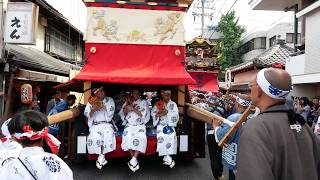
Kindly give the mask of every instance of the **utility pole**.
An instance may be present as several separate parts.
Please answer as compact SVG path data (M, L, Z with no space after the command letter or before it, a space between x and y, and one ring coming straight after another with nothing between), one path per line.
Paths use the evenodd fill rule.
M201 30L202 34L201 32L201 37L204 38L204 6L205 0L201 0L202 5L202 9L201 24Z
M210 18L208 19L212 20L214 13L215 9L214 2L216 0L198 0L198 1L194 6L194 8L198 11L193 11L192 13L195 22L196 18L201 17L201 37L204 38L204 33L205 27L204 29L205 23L205 18ZM210 13L206 13L206 11L210 11L208 10L212 11Z

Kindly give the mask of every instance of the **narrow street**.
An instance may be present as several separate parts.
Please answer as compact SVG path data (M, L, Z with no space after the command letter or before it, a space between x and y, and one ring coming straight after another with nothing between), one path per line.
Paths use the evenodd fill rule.
M95 165L95 161L89 161L81 163L76 164L74 163L70 166L73 171L74 175L74 179L79 180L144 180L208 180L211 178L211 174L210 163L208 153L205 159L196 159L193 161L189 161L177 160L176 165L173 169L163 166L160 158L154 157L142 158L140 162L140 169L137 173L132 173L128 167L127 164L128 159L113 159L109 160L108 164L102 170L98 170Z

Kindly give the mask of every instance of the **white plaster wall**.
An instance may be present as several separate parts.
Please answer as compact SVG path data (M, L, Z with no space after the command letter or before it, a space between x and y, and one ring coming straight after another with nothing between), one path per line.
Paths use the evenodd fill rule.
M36 36L36 44L34 45L21 45L24 47L32 47L39 50L40 51L44 52L45 46L45 28L44 26L40 24L40 18L39 18L37 27Z
M318 8L306 15L306 20L305 47L306 61L305 72L306 74L313 73L319 73L320 71L320 8Z
M303 84L295 85L293 86L293 90L290 94L291 96L300 97L304 96L309 98L310 99L317 96L320 96L320 83L316 83L312 84Z

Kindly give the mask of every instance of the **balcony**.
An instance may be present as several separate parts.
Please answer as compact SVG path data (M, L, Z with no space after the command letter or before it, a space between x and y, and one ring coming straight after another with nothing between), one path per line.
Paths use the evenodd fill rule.
M299 54L295 56L291 56L286 62L286 70L292 77L292 82L294 85L301 84L315 83L320 82L320 72L312 73L307 71L308 69L308 64L306 60L306 54Z
M293 5L298 3L299 5L300 0L249 0L249 5L251 9L256 10L267 10L280 11L284 11L286 7L289 7Z
M287 59L286 62L286 71L292 76L303 75L305 72L305 65L306 61L305 54L300 54L298 55L289 57L288 61Z

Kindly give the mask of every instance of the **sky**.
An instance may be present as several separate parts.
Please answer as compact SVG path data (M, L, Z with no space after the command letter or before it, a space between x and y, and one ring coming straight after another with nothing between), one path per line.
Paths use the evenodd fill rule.
M272 26L280 22L293 22L293 13L289 12L269 11L263 11L251 10L248 4L249 0L205 0L208 5L210 8L206 9L205 14L209 14L213 13L213 17L211 21L210 18L206 18L205 22L206 26L215 26L217 25L222 14L226 14L230 9L236 11L236 15L239 19L239 24L246 27L246 32L244 36L253 32L257 30L267 30ZM201 18L197 17L195 21L194 20L193 12L201 13L201 9L197 8L196 7L200 0L194 0L193 4L192 4L187 13L186 20L185 18L186 40L188 41L195 37L201 35ZM213 33L205 33L205 36L209 36ZM214 8L210 7L212 4ZM233 9L231 8L234 3Z
M246 27L246 32L244 36L258 30L266 30L276 24L280 22L293 22L293 13L289 12L267 11L261 11L251 10L248 4L249 0L205 0L207 8L205 10L205 14L209 15L213 14L211 20L209 17L205 18L205 27L210 26L216 26L222 14L226 14L230 10L235 10L236 15L239 19L239 24ZM85 32L86 26L86 8L82 0L45 0L61 13L76 27L83 32ZM185 39L189 41L198 36L201 35L201 20L200 15L194 19L193 13L201 14L201 9L196 7L201 7L201 0L194 0L192 4L187 13L185 20ZM209 38L213 31L204 33L204 35ZM230 7L234 4L233 8Z

